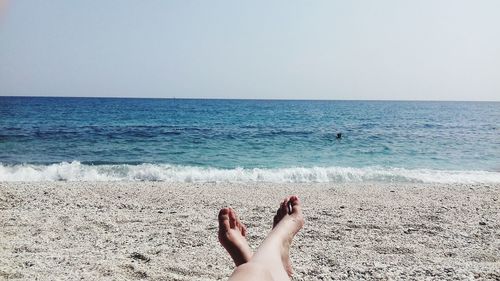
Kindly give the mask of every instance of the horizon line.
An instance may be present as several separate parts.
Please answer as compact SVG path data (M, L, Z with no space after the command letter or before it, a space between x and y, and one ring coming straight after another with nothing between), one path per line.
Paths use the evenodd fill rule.
M290 99L282 98L229 98L219 97L221 98L213 97L174 97L176 96L168 97L144 97L130 96L126 97L106 96L71 96L49 95L42 95L38 96L34 95L0 95L0 98L61 98L84 98L107 99L153 99L176 100L227 100L270 101L384 101L407 102L500 102L500 100L429 100L407 99L310 99L288 98Z

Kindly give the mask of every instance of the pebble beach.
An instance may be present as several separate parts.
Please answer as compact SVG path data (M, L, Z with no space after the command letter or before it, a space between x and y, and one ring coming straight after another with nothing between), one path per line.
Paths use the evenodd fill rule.
M248 229L248 239L251 247L255 250L271 228L273 215L281 199L290 194L297 194L303 202L306 225L296 237L291 249L291 256L295 272L294 280L500 280L500 184L422 184L364 183L336 184L198 183L136 182L1 182L0 190L0 280L226 280L234 268L232 262L217 240L217 213L221 207L232 206Z

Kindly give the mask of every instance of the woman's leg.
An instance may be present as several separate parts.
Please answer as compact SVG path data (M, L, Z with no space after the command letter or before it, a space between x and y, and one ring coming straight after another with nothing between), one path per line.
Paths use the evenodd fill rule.
M249 262L244 264L237 267L233 272L228 281L275 281L278 279L275 279L267 266L264 266L258 263ZM285 280L289 280L288 278Z
M258 280L271 280L276 281L289 280L292 272L289 256L289 248L296 233L303 227L304 223L300 201L297 196L291 196L284 199L274 218L273 228L256 252L246 263L240 263L229 279L231 281ZM233 257L234 253L245 251L243 245L243 248L229 253ZM289 214L288 207L289 202L291 205L291 211ZM229 216L229 223L231 223L231 216ZM240 242L234 245L242 245ZM237 217L236 219L234 224L236 226ZM228 248L222 244L227 250Z

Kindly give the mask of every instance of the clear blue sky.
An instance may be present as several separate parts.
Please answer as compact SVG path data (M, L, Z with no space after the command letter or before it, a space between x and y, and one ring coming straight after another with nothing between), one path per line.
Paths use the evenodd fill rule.
M302 99L397 99L440 100L500 100L500 0L451 0L305 1L226 1L156 0L140 1L118 0L114 1L98 0L73 1L63 0L0 0L0 95L111 96L126 97L257 98Z

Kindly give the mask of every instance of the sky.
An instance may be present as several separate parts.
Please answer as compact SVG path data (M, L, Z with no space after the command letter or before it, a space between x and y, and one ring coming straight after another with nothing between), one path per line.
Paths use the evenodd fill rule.
M367 0L263 1L147 0L94 0L78 1L56 0L0 0L0 96L22 95L37 96L80 96L186 98L206 98L370 100L500 100L500 1L496 0Z

